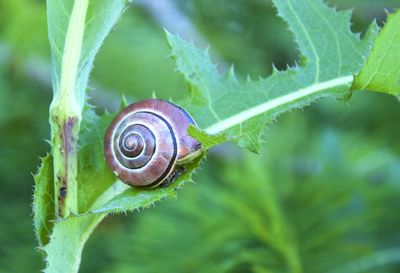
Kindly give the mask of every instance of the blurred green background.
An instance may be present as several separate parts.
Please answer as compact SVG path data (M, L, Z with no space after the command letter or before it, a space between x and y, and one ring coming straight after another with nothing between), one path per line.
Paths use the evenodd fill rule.
M325 101L284 115L267 130L262 155L252 155L231 145L223 145L214 149L195 176L196 185L187 185L179 194L177 200L163 201L155 207L134 214L109 216L97 229L84 250L81 272L261 272L266 273L289 272L293 273L308 272L400 272L400 156L399 128L400 109L398 101L393 97L360 91L348 102ZM276 16L270 1L262 0L162 0L134 1L106 41L96 60L90 83L90 102L102 109L116 109L122 93L132 100L149 97L154 93L161 98L178 100L186 95L185 84L174 69L164 37L163 27L203 47L210 45L212 54L222 71L232 63L242 77L267 76L271 71L271 62L281 69L296 62L299 53L284 22ZM45 140L49 138L48 107L51 99L49 54L46 33L45 0L0 0L0 272L37 272L44 267L36 247L31 218L32 173L36 172L40 154L44 156L49 147ZM335 0L328 3L340 9L354 8L352 31L363 32L375 17L380 24L385 21L385 11L400 7L400 0Z

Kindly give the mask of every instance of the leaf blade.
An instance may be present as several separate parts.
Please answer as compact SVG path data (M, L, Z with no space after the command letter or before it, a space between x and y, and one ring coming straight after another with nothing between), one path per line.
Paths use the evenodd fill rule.
M260 139L264 125L273 121L279 114L296 108L300 108L324 97L332 97L338 99L347 98L350 94L350 88L352 81L352 75L358 72L362 65L364 56L368 54L371 37L362 40L350 31L350 12L337 12L327 6L320 0L294 1L286 0L282 1L273 1L280 15L288 24L302 53L302 66L295 66L285 71L274 71L269 77L256 81L239 82L231 71L222 77L210 60L208 53L196 48L191 44L177 37L167 33L168 42L172 50L172 57L176 62L178 71L183 75L189 86L190 96L188 100L183 102L198 123L201 129L205 129L209 133L224 133L230 138L237 138L240 145L248 148L253 151L258 151L260 146ZM318 92L307 93L303 96L294 95L298 90L300 95L306 88L314 89L313 85L320 86L329 86Z
M376 91L390 94L396 96L400 96L400 33L398 30L400 27L400 11L395 12L397 13L389 14L385 25L374 42L373 47L364 67L358 75L356 76L353 88L356 89Z
M35 186L34 191L33 204L33 208L34 226L37 239L40 247L42 247L48 243L53 225L52 220L56 219L55 218L54 200L53 177L53 173L52 158L50 154L42 159L41 165L38 171L34 176Z

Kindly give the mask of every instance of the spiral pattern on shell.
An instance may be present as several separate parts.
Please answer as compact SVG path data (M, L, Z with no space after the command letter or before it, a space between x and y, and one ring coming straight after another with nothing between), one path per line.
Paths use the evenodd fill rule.
M124 182L132 186L143 187L153 187L159 185L174 175L176 171L176 163L193 153L199 150L201 146L199 142L187 134L187 130L190 125L195 123L191 116L184 110L178 106L163 100L155 99L148 99L130 105L117 115L110 125L106 132L104 144L105 154L108 164L115 174Z

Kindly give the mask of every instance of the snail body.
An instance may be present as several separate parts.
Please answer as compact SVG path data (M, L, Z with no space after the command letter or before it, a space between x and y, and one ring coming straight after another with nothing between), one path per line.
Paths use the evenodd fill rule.
M201 146L199 142L188 135L187 130L190 125L196 125L191 116L183 109L176 105L166 101L157 99L147 99L130 105L117 115L108 128L105 136L104 145L105 154L107 162L113 172L124 182L132 186L139 187L154 187L164 183L168 183L185 170L184 165L201 155Z

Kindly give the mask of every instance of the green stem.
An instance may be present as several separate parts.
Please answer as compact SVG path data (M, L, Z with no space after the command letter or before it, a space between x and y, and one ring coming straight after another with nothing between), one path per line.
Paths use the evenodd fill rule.
M57 216L63 218L67 217L71 213L77 213L78 196L77 193L77 157L78 135L82 113L81 104L77 97L77 78L85 25L85 20L89 2L85 0L74 1L74 3L65 40L61 69L60 85L55 87L53 100L50 106L50 120L53 150L54 166L55 195L56 205L55 211Z
M106 214L90 215L83 217L75 218L71 218L66 221L57 222L54 227L50 243L45 246L45 250L48 254L46 260L48 265L44 272L47 273L76 273L78 272L81 260L81 256L83 248L91 233L106 215Z

